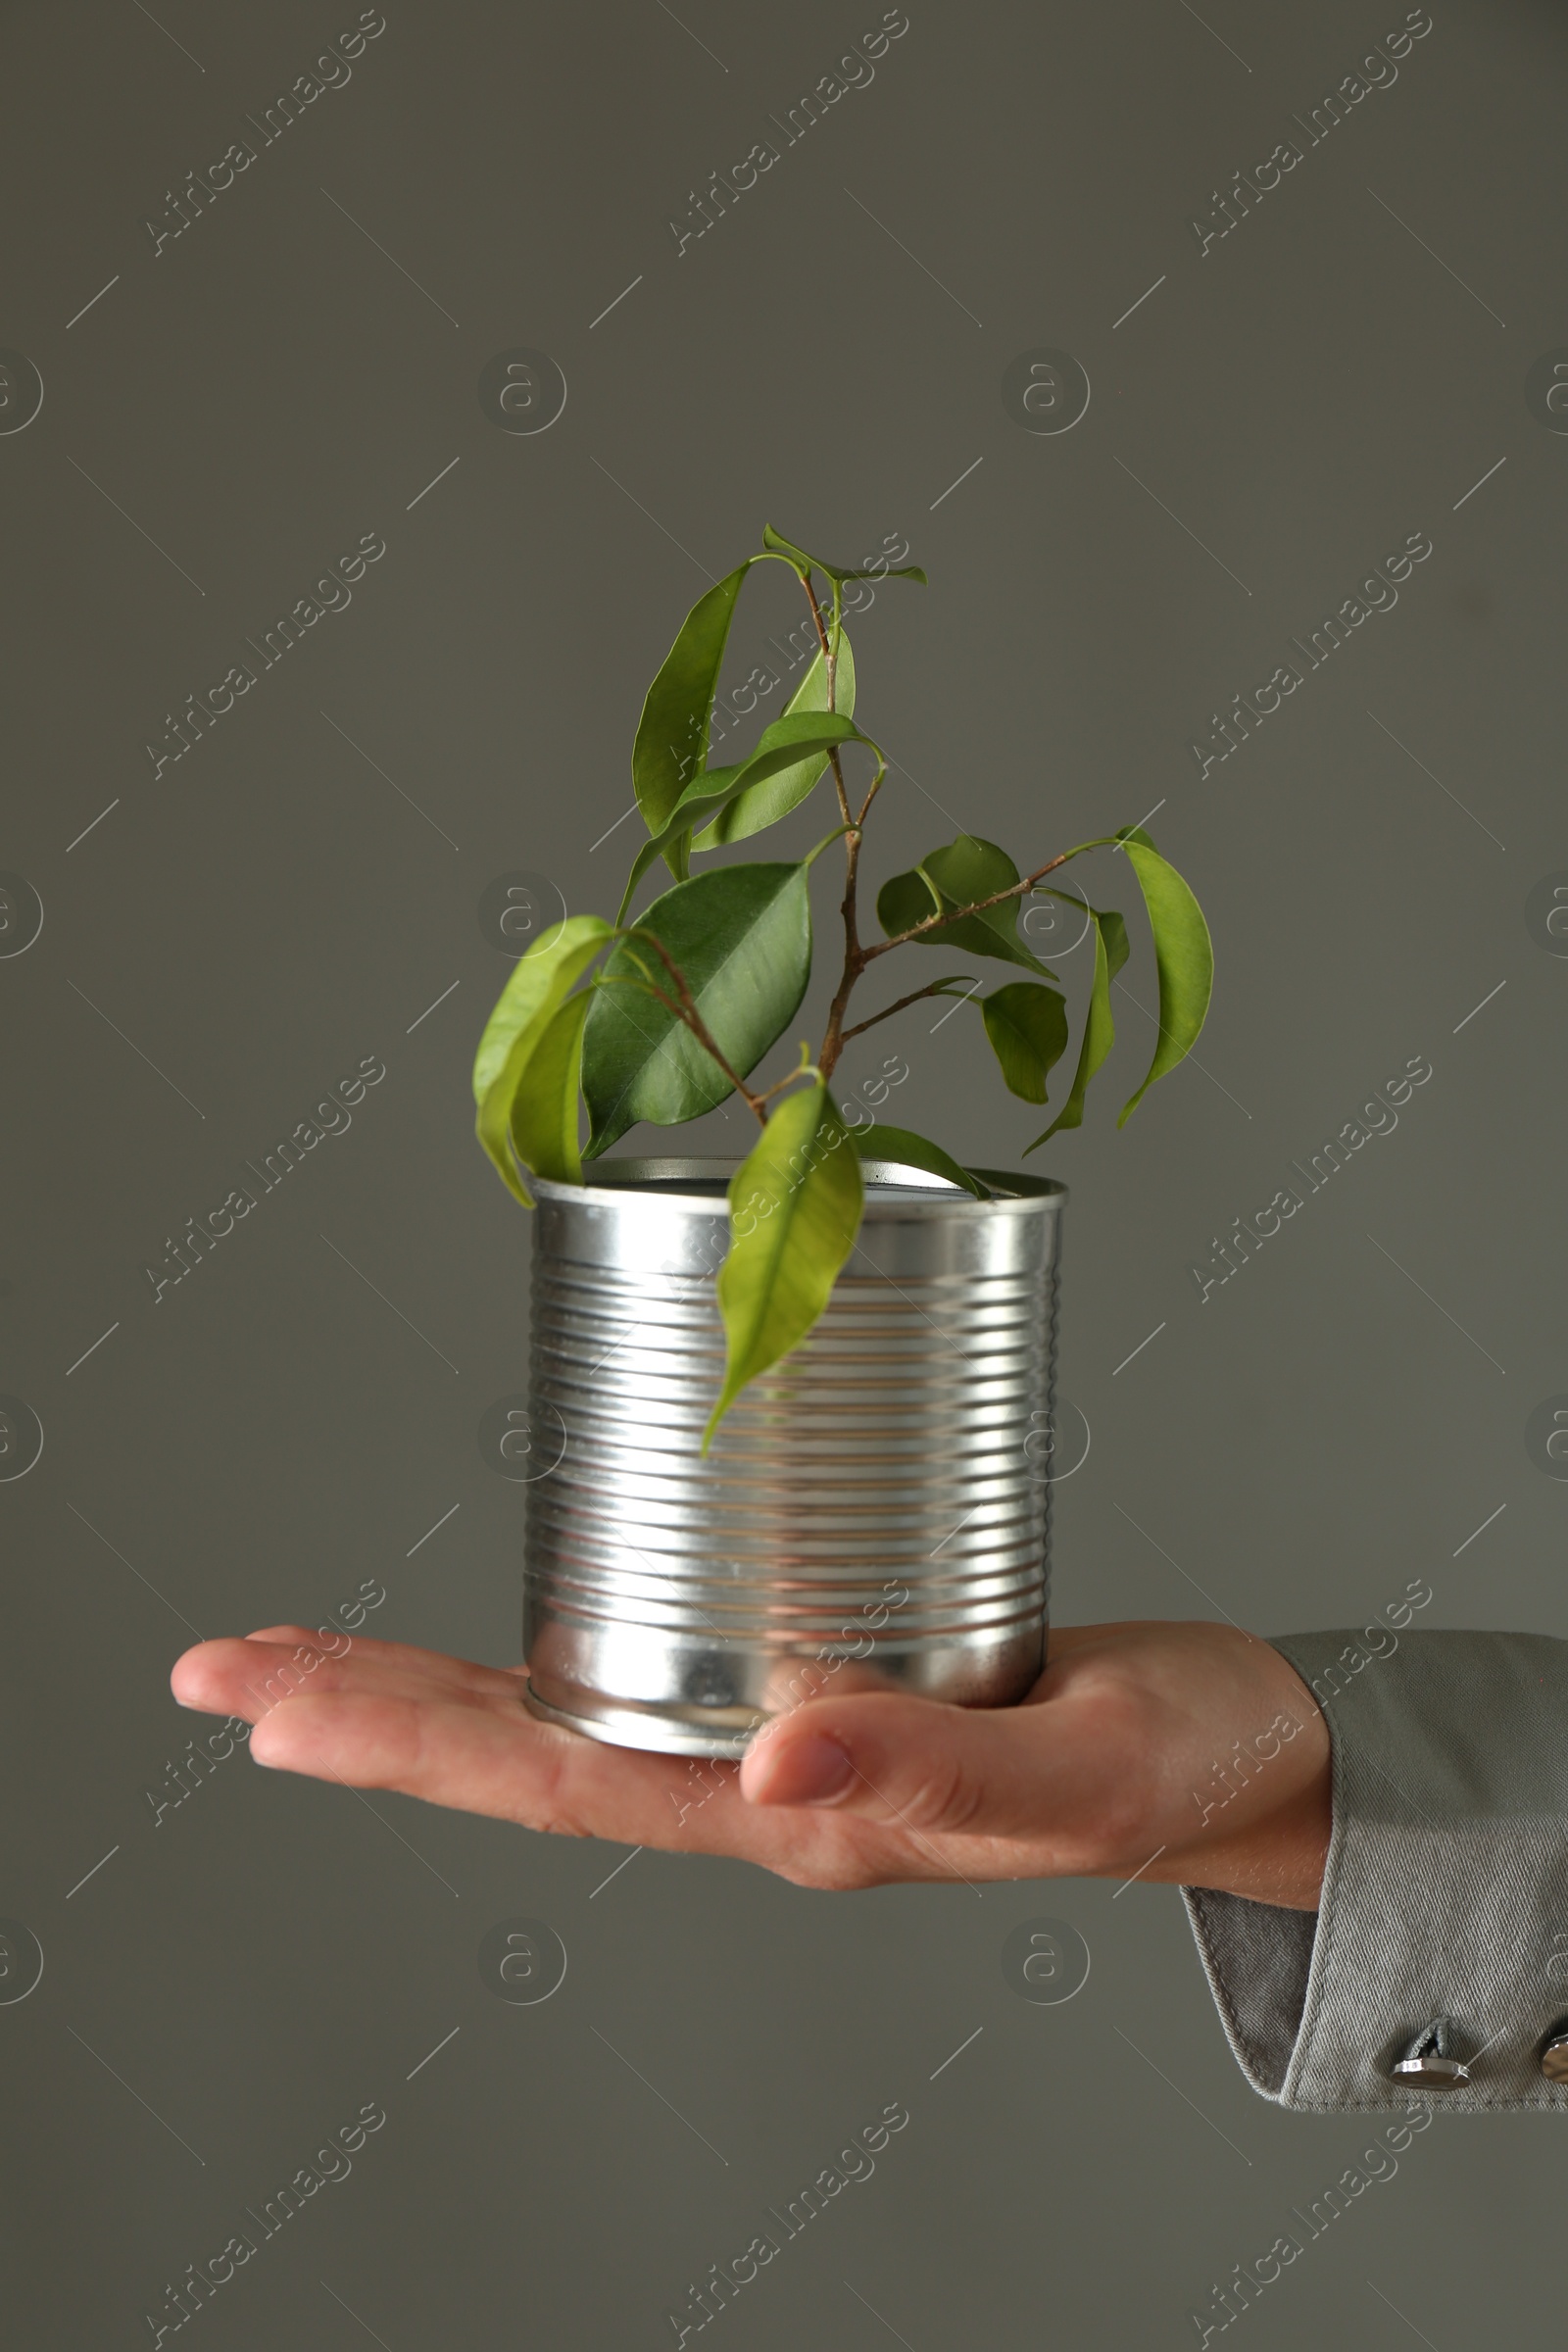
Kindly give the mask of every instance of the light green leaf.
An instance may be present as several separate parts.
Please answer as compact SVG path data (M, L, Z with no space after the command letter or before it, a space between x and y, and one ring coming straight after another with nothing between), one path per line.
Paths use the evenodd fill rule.
M830 578L840 583L867 578L903 577L911 578L923 585L929 584L922 567L910 565L896 569L878 568L851 568L835 566L808 553L782 537L769 526L764 526L763 545L771 553L785 557L800 566L814 567Z
M571 917L536 944L515 967L486 1026L475 1060L473 1079L478 1107L475 1133L511 1193L526 1207L533 1203L519 1180L509 1140L514 1104L531 1060L569 989L612 936L612 928L596 916Z
M1004 850L975 836L960 834L952 845L929 855L917 869L892 878L879 892L876 910L886 936L895 937L935 912L946 911L989 897L1019 882L1018 869ZM978 913L931 929L909 944L955 949L1013 962L1050 980L1056 977L1016 936L1020 901L1015 897Z
M633 749L632 765L636 801L651 833L661 832L684 787L702 772L707 760L714 697L736 601L751 564L760 559L753 556L704 595L691 610L645 699ZM685 847L677 836L678 852L670 862L678 880L684 873Z
M1142 888L1152 932L1159 986L1159 1036L1151 1068L1118 1116L1122 1127L1151 1086L1183 1059L1201 1032L1212 990L1213 955L1211 938L1202 912L1187 882L1157 852L1140 827L1119 836Z
M692 842L694 852L703 852L749 837L781 819L807 799L826 769L828 757L820 752L743 789ZM826 662L819 650L781 716L826 710ZM856 698L855 665L848 636L841 632L835 686L835 707L840 716L853 717Z
M858 1233L863 1200L859 1161L825 1086L818 1083L784 1098L729 1187L732 1239L715 1286L728 1343L724 1384L704 1435L705 1452L721 1418L748 1383L766 1371L803 1340L820 1316Z
M671 998L676 993L656 949L637 932L653 932L681 971L720 1051L744 1079L794 1017L809 977L812 945L807 868L796 863L755 863L710 870L668 890L646 910L632 933L613 950L596 986L583 1040L583 1086L592 1123L587 1157L596 1157L639 1120L677 1125L714 1106L732 1092L730 1081L685 1024L638 984L645 976Z
M741 793L800 761L806 756L860 737L852 720L838 713L803 711L795 715L782 715L767 728L747 760L731 767L703 771L680 795L661 828L639 852L632 865L617 921L623 921L634 892L650 865L678 838L705 823Z
M1211 938L1199 903L1182 876L1159 855L1146 829L1136 825L1077 846L1066 855L1072 858L1098 848L1122 849L1138 876L1151 923L1159 981L1159 1033L1154 1055L1145 1079L1120 1111L1117 1127L1124 1125L1151 1086L1184 1058L1201 1031L1212 990L1213 955ZM1124 929L1121 956L1110 962L1109 975L1112 979L1126 956ZM1108 1033L1110 1020L1107 996L1102 1018ZM1081 1115L1081 1094L1075 1084L1074 1096ZM1064 1115L1055 1125L1078 1124ZM1049 893L1081 904L1069 894ZM1097 918L1102 926L1110 919L1102 914Z
M1056 991L1027 981L1003 987L982 1001L981 1007L987 1032L1009 1091L1024 1101L1042 1104L1048 1100L1047 1075L1067 1048L1068 1026L1064 998Z
M526 1063L512 1105L511 1134L519 1160L538 1177L559 1182L581 1183L582 1165L578 1140L581 1043L584 1020L593 1000L591 991L567 998L550 1018Z
M611 935L612 927L596 915L571 916L537 941L514 967L487 1022L475 1057L472 1080L476 1102L482 1102L505 1063L518 1034L542 1012L552 1012Z
M853 1140L860 1159L881 1160L915 1168L937 1176L984 1200L991 1198L990 1189L937 1145L913 1131L880 1123L852 1130Z
M1113 1047L1115 1031L1109 997L1110 982L1125 962L1129 952L1125 925L1118 911L1090 909L1095 929L1095 964L1090 1001L1076 1073L1068 1100L1054 1121L1025 1149L1025 1156L1060 1129L1081 1126L1088 1085ZM1065 899L1068 894L1053 893Z

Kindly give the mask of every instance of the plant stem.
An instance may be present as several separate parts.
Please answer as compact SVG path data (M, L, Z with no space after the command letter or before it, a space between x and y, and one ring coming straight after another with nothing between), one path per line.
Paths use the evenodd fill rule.
M824 623L818 601L808 574L801 575L818 636L824 662L827 695L826 710L831 713L836 710L836 679L837 658ZM847 825L853 825L854 821L844 781L838 750L835 746L829 754L842 818Z
M895 947L1027 893L1047 875L1068 861L1071 853L1063 853L1012 885L985 899L931 915L919 923L861 952L862 966Z
M839 986L832 1004L817 1064L825 1086L842 1052L844 1015L864 960L858 940L857 903L858 869L861 836L858 823L852 813L837 747L829 755L842 818L846 827L846 883L841 907L845 936L845 956ZM801 576L815 624L824 661L828 711L835 710L837 657L834 641L830 640L808 572ZM877 787L874 781L860 813L861 821ZM839 591L835 583L834 614L837 627Z
M765 1099L753 1093L724 1056L703 1018L687 980L656 934L633 926L628 935L651 944L662 962L681 1000L676 1003L649 979L628 985L642 985L680 1019L728 1079L762 1125L766 1124Z
M791 1070L765 1090L756 1099L764 1103L770 1102L773 1097L783 1092L798 1078L804 1074L808 1065L803 1064Z
M951 983L941 980L910 993L867 1019L842 1031L840 1041L842 1045L914 1003L946 992Z
M859 836L858 829L848 837L851 850L851 881L845 904L847 942L845 967L833 1002L818 1062L824 1082L830 1077L848 1039L920 997L935 994L938 985L916 992L865 1022L845 1030L844 1018L854 987L870 963L888 951L1024 894L1051 872L1067 862L1070 853L1061 854L1006 889L946 912L938 912L899 934L866 948L859 945L854 933L854 871L858 858Z
M818 1061L824 1085L830 1077L843 1050L843 1022L854 987L864 968L868 956L858 944L857 912L858 863L861 837L858 828L846 835L847 861L845 894L841 906L845 934L845 958L839 986L832 1003Z
M845 934L845 956L840 979L830 1009L817 1064L824 1085L829 1081L848 1040L914 1002L936 993L940 983L915 992L869 1019L846 1030L845 1017L855 986L870 963L891 949L1028 893L1048 874L1067 862L1069 852L1056 857L1009 888L947 912L936 912L900 934L864 948L858 940L857 901L858 871L863 822L886 770L880 764L857 818L852 813L836 746L829 754L846 840L846 887L841 908ZM815 626L825 665L827 710L835 710L837 656L808 570L800 574ZM835 634L839 617L839 589L835 582L834 601ZM760 1119L766 1119L756 1099L748 1097Z

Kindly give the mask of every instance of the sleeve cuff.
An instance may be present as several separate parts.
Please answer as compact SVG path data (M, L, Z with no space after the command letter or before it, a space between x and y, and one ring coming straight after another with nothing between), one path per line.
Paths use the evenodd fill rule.
M1547 2081L1539 2060L1545 2037L1568 2025L1568 1642L1538 1635L1431 1632L1397 1637L1382 1626L1366 1635L1346 1631L1286 1637L1274 1643L1317 1696L1329 1728L1333 1760L1333 1827L1319 1913L1311 1915L1200 1887L1181 1889L1203 1966L1235 2056L1256 2090L1294 2110L1404 2110L1413 2097L1435 2096L1449 2110L1568 2109L1568 2084ZM1436 2094L1392 2078L1390 2070L1420 2032L1441 2016L1471 2079Z

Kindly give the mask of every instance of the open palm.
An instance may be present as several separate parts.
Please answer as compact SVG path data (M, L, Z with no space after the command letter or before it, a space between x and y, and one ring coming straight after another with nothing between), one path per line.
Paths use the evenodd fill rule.
M344 1636L336 1654L307 1629L287 1625L193 1647L174 1666L172 1688L182 1705L252 1722L251 1753L259 1763L508 1820L532 1829L652 1847L737 1855L810 1887L857 1888L893 1881L1103 1876L1181 1880L1305 1909L1316 1906L1330 1821L1328 1734L1312 1695L1276 1649L1228 1626L1142 1622L1052 1631L1048 1668L1022 1706L973 1711L885 1691L818 1697L775 1721L740 1765L700 1763L612 1747L534 1720L521 1705L522 1675L403 1645ZM1250 1761L1248 1776L1218 1773L1239 1742Z

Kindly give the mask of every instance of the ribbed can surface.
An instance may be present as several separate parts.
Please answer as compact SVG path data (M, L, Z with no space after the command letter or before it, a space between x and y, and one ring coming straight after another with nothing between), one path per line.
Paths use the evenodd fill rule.
M737 1756L764 1720L823 1691L897 1688L963 1704L1006 1704L1021 1698L1041 1672L1048 1596L1050 1471L1061 1185L980 1170L999 1197L985 1202L905 1167L866 1161L863 1227L819 1324L796 1351L741 1395L704 1458L701 1436L721 1385L726 1347L713 1285L729 1240L725 1189L734 1161L627 1158L597 1163L585 1187L538 1184L532 1281L530 1424L560 1459L529 1488L523 1640L534 1710L614 1743L691 1754Z

